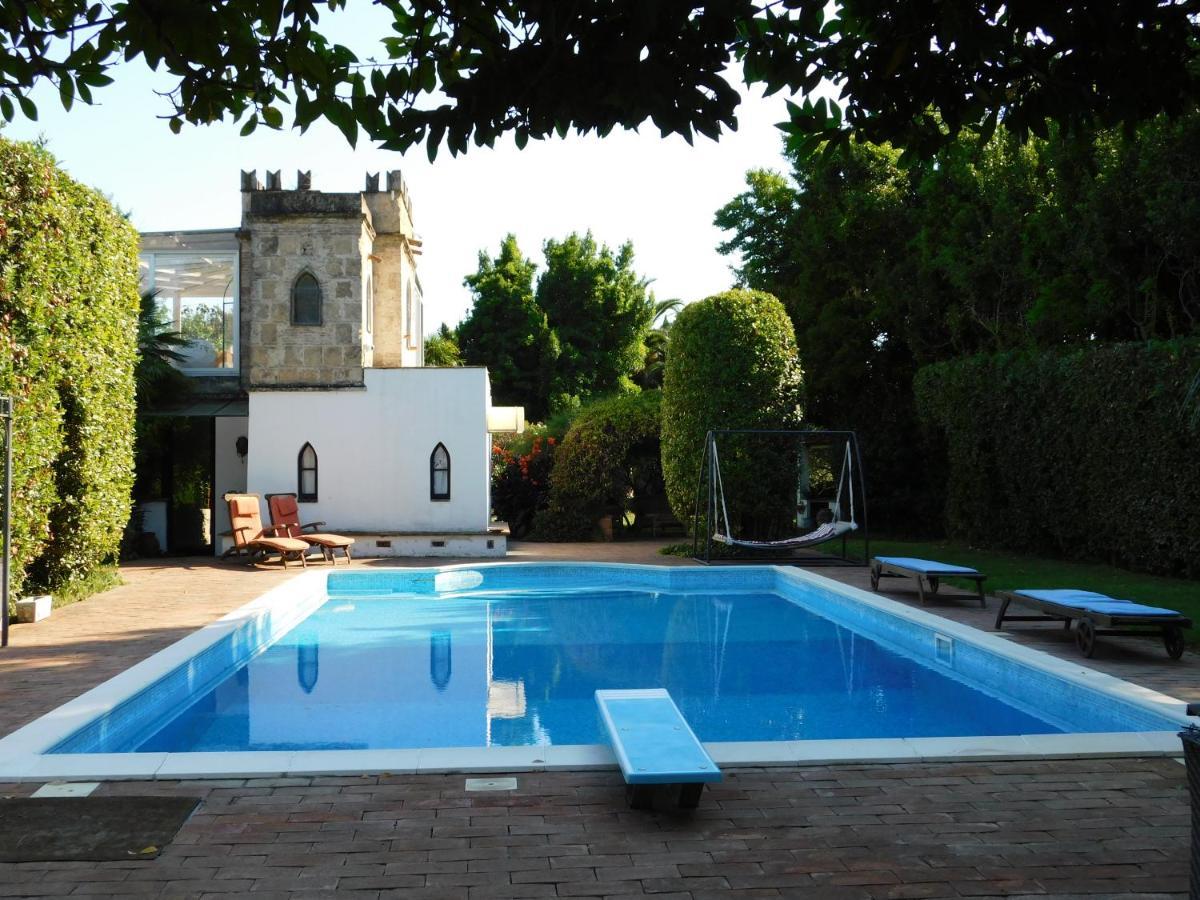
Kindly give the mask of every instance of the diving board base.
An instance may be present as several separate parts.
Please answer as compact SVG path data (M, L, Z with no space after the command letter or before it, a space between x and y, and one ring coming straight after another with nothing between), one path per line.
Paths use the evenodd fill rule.
M660 688L633 690L598 690L595 695L598 709L627 785L627 800L633 809L648 809L660 807L695 808L705 784L722 780L721 772L693 732L667 691Z
M686 783L653 785L645 784L627 784L626 789L627 804L631 809L639 810L668 809L672 808L683 809L696 809L704 787L702 782Z

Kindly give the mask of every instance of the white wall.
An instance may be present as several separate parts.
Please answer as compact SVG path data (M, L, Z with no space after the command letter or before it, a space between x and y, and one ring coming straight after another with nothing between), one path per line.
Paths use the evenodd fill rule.
M247 460L239 456L236 451L237 438L248 434L248 417L216 417L214 431L214 474L213 495L215 499L216 519L213 531L213 543L215 552L220 552L220 535L231 528L227 504L222 499L224 494L230 492L243 492L247 490Z
M481 368L365 369L365 390L317 391L251 391L249 395L249 447L247 489L253 493L297 492L297 456L305 441L311 443L318 456L318 502L301 504L301 521L326 521L328 530L403 532L407 531L482 532L488 527L490 512L490 438L485 427L490 392L486 370ZM444 443L451 455L451 500L430 501L429 458L438 441Z

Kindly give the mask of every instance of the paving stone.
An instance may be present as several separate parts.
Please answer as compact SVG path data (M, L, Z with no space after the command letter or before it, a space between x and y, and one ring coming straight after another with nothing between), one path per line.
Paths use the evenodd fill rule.
M460 776L424 775L270 778L104 783L98 795L177 794L204 796L205 802L159 859L152 861L0 864L0 897L258 897L262 900L337 897L479 900L555 897L656 897L662 900L802 897L806 900L872 900L876 898L1181 896L1187 889L1189 827L1184 767L1161 758L731 769L692 816L628 811L618 772L523 773L517 792L468 796ZM124 568L127 585L62 610L35 628L14 627L12 648L0 655L0 676L20 702L0 705L0 734L12 730L295 574L190 560L187 569L158 561ZM1190 652L1177 667L1162 662L1157 646L1108 641L1091 666L1186 699L1200 700L1200 661ZM1015 630L1016 640L1076 662L1074 648L1057 633L1035 626ZM598 551L615 560L658 562L649 545L611 545ZM967 624L986 625L987 614L948 603L927 610ZM0 794L27 797L38 785L6 784ZM581 552L577 544L533 549L547 556ZM37 692L20 673L38 671ZM862 573L833 573L855 584Z

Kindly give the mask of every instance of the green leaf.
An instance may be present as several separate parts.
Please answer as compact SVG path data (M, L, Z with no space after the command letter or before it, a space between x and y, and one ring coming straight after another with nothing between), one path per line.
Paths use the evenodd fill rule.
M10 98L6 93L0 96L0 113L6 121L12 121L15 111L13 104Z
M268 106L261 110L262 119L266 125L274 129L281 129L283 122L283 117L281 111L274 107Z
M73 105L74 97L74 87L72 79L69 74L63 74L59 83L59 91L61 101L65 110L69 111Z
M240 136L245 137L253 133L257 127L258 123L258 117L256 113L247 120L240 131Z
M26 96L21 94L16 94L17 101L25 117L33 121L37 121L37 109L33 102Z

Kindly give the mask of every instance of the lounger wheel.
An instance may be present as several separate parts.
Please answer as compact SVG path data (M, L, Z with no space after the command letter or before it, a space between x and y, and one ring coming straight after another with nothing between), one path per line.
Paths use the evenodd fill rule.
M1088 658L1092 658L1095 650L1096 636L1094 627L1091 622L1084 619L1079 621L1075 631L1076 643L1081 653Z
M1169 657L1174 660L1179 659L1183 654L1185 647L1185 642L1183 629L1178 626L1169 626L1164 631L1163 638L1165 647Z

